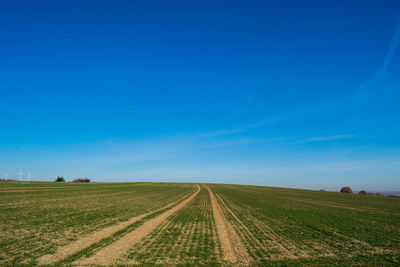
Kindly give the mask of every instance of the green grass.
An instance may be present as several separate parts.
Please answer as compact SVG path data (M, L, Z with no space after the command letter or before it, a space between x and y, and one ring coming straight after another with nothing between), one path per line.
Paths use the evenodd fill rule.
M216 235L211 203L208 191L203 186L200 192L193 201L170 217L146 238L140 243L133 247L129 254L127 255L127 262L139 262L147 264L175 264L208 265L217 263L221 253Z
M37 258L45 254L54 253L58 247L69 243L91 232L144 213L163 207L168 203L175 201L194 190L194 184L152 183L78 184L66 183L38 183L0 183L0 265L21 264L34 263Z
M250 265L281 266L337 266L360 265L365 266L400 265L400 199L370 195L345 194L329 192L252 186L209 184L229 222L233 225L251 258ZM57 249L93 232L126 220L135 216L156 210L182 198L196 189L195 184L171 183L101 183L85 184L42 182L21 183L15 182L0 182L0 266L11 265L34 265L40 256L54 253ZM201 191L192 201L169 217L144 239L132 247L130 251L117 261L122 265L128 263L158 265L172 264L185 265L218 265L222 263L222 249L217 235L209 193L203 186ZM90 255L125 235L149 219L163 212L163 210L150 215L104 239L60 261L57 265L70 265L74 260Z
M222 185L210 185L211 189L222 198L228 206L253 235L249 235L239 222L225 210L227 218L236 226L239 232L255 262L266 264L285 264L292 265L303 264L307 265L332 264L365 264L370 263L380 265L380 263L391 264L397 263L399 258L400 238L400 199L379 196L346 194L329 192L250 186Z

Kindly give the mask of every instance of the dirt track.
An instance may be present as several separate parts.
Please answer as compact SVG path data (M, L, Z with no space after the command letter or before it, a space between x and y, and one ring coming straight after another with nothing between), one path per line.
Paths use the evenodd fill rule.
M240 238L233 228L233 227L226 218L212 191L208 187L204 185L209 192L211 199L215 221L218 235L219 239L223 252L223 260L224 260L230 263L247 263L250 261L250 257Z
M193 199L196 197L200 190L200 188L197 184L198 188L197 191L180 203L169 210L147 221L143 224L131 232L127 234L118 240L103 248L98 251L93 255L91 257L76 261L74 264L81 265L110 265L114 264L117 259L125 253L135 244L150 233L159 225L163 222L171 215L181 209Z

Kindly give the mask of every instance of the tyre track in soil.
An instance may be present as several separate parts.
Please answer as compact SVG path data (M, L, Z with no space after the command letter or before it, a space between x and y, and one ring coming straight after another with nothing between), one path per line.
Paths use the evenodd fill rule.
M172 208L161 214L145 222L140 226L109 245L104 247L91 256L90 257L75 261L73 264L80 265L99 265L106 266L113 265L119 257L126 253L133 246L140 241L154 230L170 216L188 204L192 200L195 198L200 191L200 186L196 184L198 188L197 187L197 191L181 202Z
M329 245L324 247L325 244L318 243L314 244L309 248L304 247L300 244L296 242L294 243L288 241L284 243L280 244L277 237L280 235L276 233L269 236L277 244L287 252L290 254L285 253L280 256L275 256L273 260L292 259L304 258L319 257L335 257L340 251ZM328 228L328 229L332 236L331 238L339 238L350 241L353 244L357 244L364 247L369 249L373 255L374 254L392 253L395 251L391 250L372 246L368 243L359 240L345 235L339 234L337 229L332 228ZM265 233L264 226L273 234L274 230L262 222L252 216L246 215L245 217L252 221L257 228ZM322 253L318 251L318 256L313 256L309 253L316 252L315 248L321 249L321 248L325 251ZM355 252L348 255L354 256L363 254ZM298 249L297 253L293 254L292 252L296 251ZM285 243L285 247L281 245ZM370 253L365 254L369 255ZM282 238L285 236L281 236Z
M274 256L278 259L286 259L284 258L294 259L298 258L292 253L295 249L295 245L289 242L285 245L289 247L289 249L283 245L278 241L279 237L273 230L265 225L261 227L261 221L258 221L254 218L248 214L244 214L244 217L251 221L257 229L270 238L274 245L274 248L277 248L282 254L281 258ZM222 204L231 215L234 218L240 223L250 237L252 237L258 245L265 248L266 244L261 243L260 241L236 215L228 206L226 202L230 205L232 204L227 201L222 199L222 197L217 194L218 198ZM266 227L268 228L268 233L264 228Z
M217 233L223 253L223 260L230 263L248 263L252 260L241 240L239 236L233 227L229 222L225 216L213 193L207 186L203 184L203 185L209 192L211 200L215 223L217 229Z
M72 255L77 253L93 244L98 242L131 225L149 215L156 212L170 207L174 205L183 199L187 198L191 194L193 195L194 193L189 193L180 199L169 204L156 210L150 211L150 212L133 217L126 221L105 228L97 231L74 242L65 246L58 248L54 254L49 254L41 256L37 261L39 265L46 265L53 264L57 262L61 261Z
M218 199L221 203L223 207L241 226L244 230L249 239L250 239L260 247L265 248L265 245L260 242L256 237L240 219L234 213L227 205L223 199L217 194L216 195ZM286 253L286 255L289 255L288 258L294 258L294 256L283 246L278 242L275 239L274 242L281 252L282 251Z

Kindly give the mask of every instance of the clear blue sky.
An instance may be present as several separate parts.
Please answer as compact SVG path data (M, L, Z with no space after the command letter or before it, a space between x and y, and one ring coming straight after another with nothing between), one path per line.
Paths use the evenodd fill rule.
M252 184L290 187L337 190L343 185L369 190L400 190L400 2L396 0L291 1L0 1L0 177L16 178L22 167L25 179L51 180L60 175L72 180L79 164L81 175L100 181L189 181Z

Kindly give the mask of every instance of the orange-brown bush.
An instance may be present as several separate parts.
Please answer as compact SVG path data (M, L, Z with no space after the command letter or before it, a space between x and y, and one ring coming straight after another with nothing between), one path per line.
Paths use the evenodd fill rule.
M352 193L352 189L349 187L342 187L340 191L342 193Z
M79 178L72 181L75 182L84 182L89 183L90 181L90 179L86 178Z

